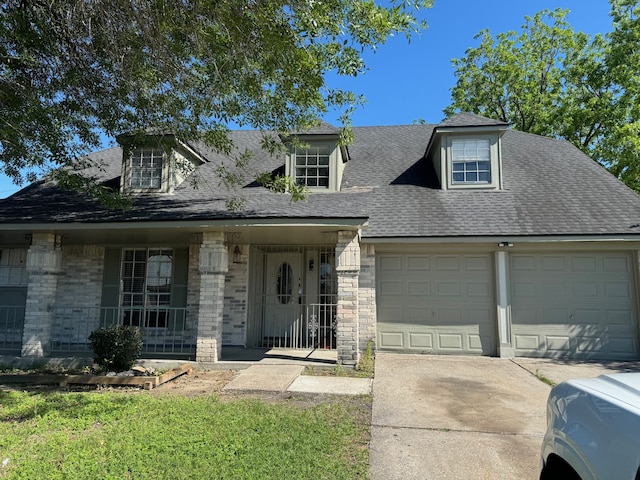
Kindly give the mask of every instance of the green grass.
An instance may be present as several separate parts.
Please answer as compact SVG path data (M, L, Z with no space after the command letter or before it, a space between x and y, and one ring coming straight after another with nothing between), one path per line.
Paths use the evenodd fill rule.
M337 398L321 403L282 398L273 403L252 399L223 401L217 396L198 397L152 396L145 393L111 393L15 392L0 392L0 478L7 479L339 479L368 478L369 403L355 397Z
M537 379L546 384L552 387L556 386L556 382L555 382L547 377L540 373L538 369L536 369L535 376Z

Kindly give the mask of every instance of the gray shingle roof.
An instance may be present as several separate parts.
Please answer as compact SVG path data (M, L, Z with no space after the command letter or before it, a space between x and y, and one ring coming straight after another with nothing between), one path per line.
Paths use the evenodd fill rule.
M502 154L504 191L441 191L433 166L423 155L436 124L381 127L354 127L355 141L349 146L350 160L345 166L342 190L335 193L311 194L306 202L291 203L287 195L272 193L250 181L255 172L281 170L284 164L284 156L273 157L260 148L261 133L256 131L237 131L232 134L238 151L250 150L254 152L247 174L247 180L240 192L246 199L246 209L239 213L227 212L224 202L232 193L221 187L216 171L221 163L233 169L233 160L198 145L199 151L211 161L198 168L200 187L195 189L186 181L171 195L151 195L136 197L134 209L126 213L105 210L96 203L75 192L64 191L42 182L28 187L0 202L0 225L20 223L87 223L89 228L97 222L133 222L192 220L204 221L224 219L369 218L369 227L363 231L363 238L413 237L533 236L540 235L640 235L640 197L569 143L515 131L506 131L502 138ZM121 150L115 148L92 154L92 159L104 163L104 171L95 169L91 172L104 181L116 182L120 174Z
M467 112L460 112L444 120L436 126L441 127L461 127L484 126L504 126L509 125L505 122L488 118L475 114Z

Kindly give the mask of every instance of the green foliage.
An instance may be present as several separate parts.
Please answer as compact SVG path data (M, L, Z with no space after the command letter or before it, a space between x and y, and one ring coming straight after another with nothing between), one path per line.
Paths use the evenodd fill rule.
M374 354L375 343L373 339L370 339L367 343L367 347L365 351L361 356L359 361L356 367L356 370L361 373L362 376L369 377L374 377L375 361L375 352Z
M142 332L140 328L134 326L122 325L110 325L112 326L102 327L92 332L89 337L90 345L94 355L94 361L100 366L106 370L124 371L130 369L139 357L141 352L143 343L142 338Z
M54 393L0 392L0 446L3 460L9 460L0 470L2 479L95 479L149 478L160 479L314 479L318 478L347 479L368 478L369 401L358 398L342 397L311 405L299 405L293 400L265 403L257 401L221 401L215 396L188 398L167 396L153 397L145 394L77 393Z
M9 0L0 5L0 170L17 182L30 181L42 170L73 165L77 157L100 146L100 134L113 138L122 133L139 134L154 129L187 141L199 140L223 154L232 152L227 128L231 123L279 133L303 130L329 110L343 111L346 126L353 107L360 103L360 96L327 85L326 72L353 77L367 70L362 55L396 34L412 35L426 26L416 16L420 8L430 7L430 0L391 0L382 4L367 0L302 1L173 0L115 0L108 2L76 0L57 2ZM102 193L86 188L87 193Z
M296 183L295 179L289 176L277 175L274 178L270 172L265 172L257 177L257 181L259 184L277 193L290 193L292 202L307 200L309 189L306 185Z
M544 10L527 19L520 32L510 31L493 37L487 29L482 31L475 37L481 41L479 46L468 49L464 58L453 60L457 82L452 89L452 104L444 110L448 116L458 111L469 111L510 123L517 130L566 139L605 166L629 186L640 192L640 83L637 73L640 69L638 42L640 38L639 6L637 0L611 0L614 31L605 36L597 35L593 37L581 32L575 32L566 20L567 12L559 9L552 11Z

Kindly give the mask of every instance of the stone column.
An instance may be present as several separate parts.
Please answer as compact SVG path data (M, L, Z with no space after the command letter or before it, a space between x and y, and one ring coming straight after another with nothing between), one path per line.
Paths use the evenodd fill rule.
M26 357L45 357L49 352L50 343L55 311L55 306L58 277L61 265L61 251L54 233L47 232L45 233L34 233L32 237L32 243L27 255L27 271L29 275L25 313L21 356Z
M224 303L225 276L228 269L228 252L224 242L224 234L219 232L204 232L202 236L202 241L199 251L199 262L200 284L199 295L196 356L197 362L217 362L221 357L222 334Z
M336 336L338 363L348 366L356 366L359 360L360 354L359 346L358 283L360 268L360 246L357 232L349 231L339 231L336 247L336 270L338 287L337 302L337 317Z

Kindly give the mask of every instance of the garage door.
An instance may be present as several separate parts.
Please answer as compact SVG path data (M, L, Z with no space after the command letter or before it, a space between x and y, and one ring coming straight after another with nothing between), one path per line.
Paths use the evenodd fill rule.
M427 254L384 254L377 255L376 279L378 348L385 350L425 353L477 354L494 355L496 350L496 331L493 268L493 257L487 254L453 255Z
M638 338L635 294L632 256L627 253L612 252L607 253L537 254L510 254L512 321L512 329L516 354L526 356L625 359L638 358Z

